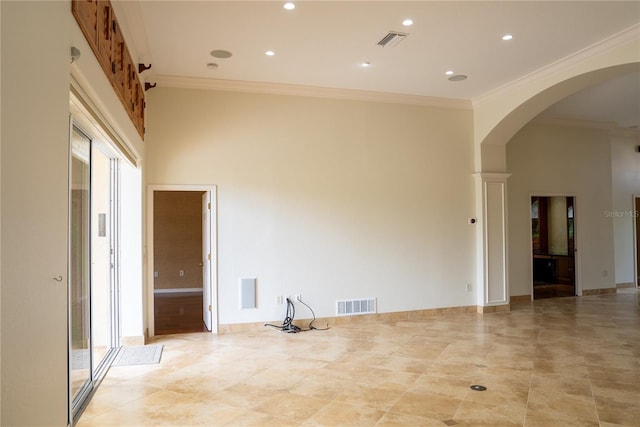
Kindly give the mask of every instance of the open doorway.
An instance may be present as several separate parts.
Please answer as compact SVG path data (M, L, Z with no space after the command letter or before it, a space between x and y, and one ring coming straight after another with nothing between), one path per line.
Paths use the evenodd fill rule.
M213 316L214 306L215 287L214 226L215 210L212 202L215 198L215 189L199 187L195 189L182 187L176 189L164 187L150 190L149 197L150 224L149 239L150 277L153 284L150 299L150 335L198 332L216 332L217 324L213 321L218 316Z
M634 210L635 224L635 230L634 234L635 238L635 265L636 287L640 287L640 196L634 196L634 204L635 212Z
M575 199L571 196L532 196L530 200L532 255L532 294L534 299L575 296L576 294L575 257Z

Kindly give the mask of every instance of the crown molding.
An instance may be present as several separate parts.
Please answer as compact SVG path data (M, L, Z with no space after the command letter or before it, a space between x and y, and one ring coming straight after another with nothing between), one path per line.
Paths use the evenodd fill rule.
M635 24L627 29L571 54L559 60L549 64L537 70L509 82L473 99L471 104L475 107L503 93L513 90L530 82L550 76L583 62L590 58L597 56L614 48L640 39L640 24Z
M640 129L628 128L617 128L613 130L612 129L611 135L618 137L622 137L626 138L628 137L637 139L640 143Z
M331 88L311 86L273 83L187 77L163 75L156 75L155 80L159 86L188 89L212 90L281 95L298 96L358 101L387 103L411 105L451 109L472 110L472 104L470 100L433 97L361 90Z
M536 125L545 125L562 127L566 127L586 129L596 130L609 131L611 135L625 137L640 138L640 129L620 127L616 122L604 122L572 119L556 117L536 117L529 123Z
M614 122L608 122L565 118L559 117L536 117L529 123L535 124L555 126L579 128L610 131L617 129L622 129Z

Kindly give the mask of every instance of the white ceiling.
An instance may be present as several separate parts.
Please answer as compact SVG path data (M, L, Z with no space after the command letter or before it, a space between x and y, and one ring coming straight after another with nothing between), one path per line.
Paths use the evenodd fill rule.
M626 128L640 129L640 72L634 72L604 82L570 96L548 108L541 116L547 117L597 122L614 123L619 127Z
M297 85L469 100L476 99L518 79L533 73L633 27L640 35L640 1L634 1L490 1L297 1L295 10L285 10L283 1L141 1L124 6L134 44L140 60L154 65L146 80L162 76L190 77L220 81L238 81ZM623 126L639 125L640 75L634 74L594 89L592 93L561 104L547 113L570 118L620 122ZM408 37L395 47L381 47L376 44L390 30L409 33ZM231 50L233 57L226 59L212 58L209 52L215 49ZM447 81L446 70L466 75L469 79L459 82ZM402 22L406 17L415 21L411 27L403 27ZM500 38L506 33L513 34L513 40L506 42ZM214 71L206 67L211 61L219 65ZM602 97L614 95L603 108ZM367 69L360 66L363 60L372 63ZM265 55L266 50L274 50L272 58Z

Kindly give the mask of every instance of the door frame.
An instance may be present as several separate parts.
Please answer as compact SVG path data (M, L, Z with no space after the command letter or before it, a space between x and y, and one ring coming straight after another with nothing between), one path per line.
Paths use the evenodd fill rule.
M530 192L527 200L528 206L528 226L529 256L530 278L530 283L531 301L534 301L533 274L533 246L531 212L531 201L532 197L572 197L574 209L574 274L575 292L576 296L583 296L581 277L581 264L580 260L581 252L581 228L579 224L579 212L577 196L573 193L558 193L536 192Z
M638 278L639 270L640 266L638 264L638 252L640 248L637 247L640 243L638 240L638 233L640 232L637 228L637 216L640 215L636 207L637 205L637 201L640 200L640 193L632 194L632 218L633 240L633 249L634 281L635 286L637 289L640 285Z
M147 192L146 215L147 216L146 239L146 249L145 254L147 269L146 267L147 309L147 328L149 337L155 336L154 293L154 228L154 193L157 191L178 191L209 192L212 206L209 215L211 251L212 256L210 293L211 297L212 315L212 323L211 334L217 334L219 318L218 311L218 296L217 289L218 267L217 244L217 186L213 185L147 185Z

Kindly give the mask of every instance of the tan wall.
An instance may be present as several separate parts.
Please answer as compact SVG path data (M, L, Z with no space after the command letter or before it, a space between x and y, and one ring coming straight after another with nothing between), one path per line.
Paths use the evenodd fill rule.
M636 213L633 196L640 196L640 154L636 151L640 143L640 135L630 133L621 135L613 135L611 146L613 190L613 211L611 215L614 228L616 275L616 284L635 283L634 270L634 239L633 232Z
M158 276L154 280L154 289L201 288L202 284L202 214L202 192L174 191L155 191L154 196L154 269ZM179 275L180 270L184 271L184 277Z
M0 6L2 10L2 168L2 275L1 279L2 351L2 425L41 425L62 426L67 424L67 350L67 253L69 194L68 162L69 144L69 41L67 30L70 6L67 2L3 2ZM63 278L60 283L52 279L59 276Z
M225 324L263 321L283 317L285 306L276 304L276 297L300 293L320 316L334 316L336 299L377 297L379 312L390 312L476 304L474 292L467 292L466 284L475 282L475 227L468 224L468 218L475 216L471 111L368 102L157 87L148 93L146 178L149 185L216 185L218 190L217 211L219 322ZM257 277L257 309L239 310L238 278ZM311 316L302 306L297 316Z
M2 187L1 332L1 425L66 426L68 422L68 306L67 269L69 193L69 98L70 76L84 77L83 86L123 138L135 144L138 153L144 153L144 147L112 89L73 19L69 1L1 1L2 122L1 135L2 142L1 175ZM81 60L70 63L70 46L77 46L81 51ZM129 251L130 258L142 260L141 244L135 253ZM138 282L137 293L142 295L142 286ZM64 279L60 282L54 281L59 275Z
M530 195L575 195L576 265L576 272L584 290L615 287L614 272L613 228L612 219L605 214L612 209L612 183L609 132L604 130L559 126L531 123L521 130L507 145L507 167L512 174L508 181L509 272L510 296L531 294L531 252Z

